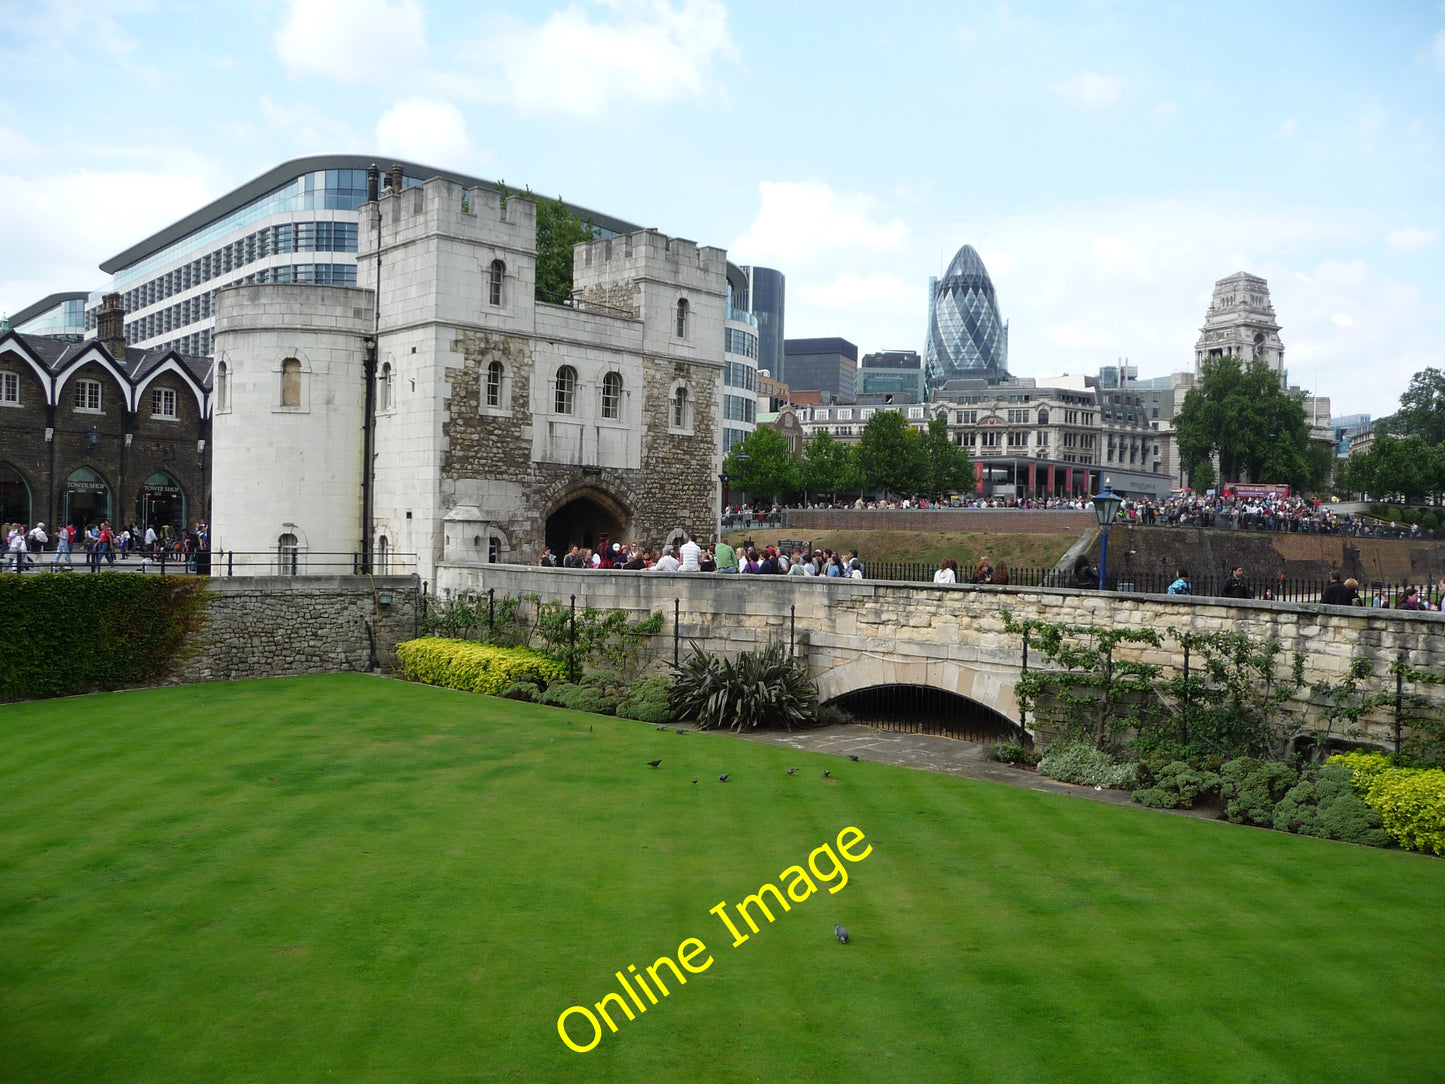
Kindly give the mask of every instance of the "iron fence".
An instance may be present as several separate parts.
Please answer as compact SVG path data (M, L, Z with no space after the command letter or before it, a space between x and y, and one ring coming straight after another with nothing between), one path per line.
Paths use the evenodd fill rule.
M369 563L361 552L322 552L284 548L270 551L201 550L190 554L163 549L105 553L72 551L69 562L58 561L56 551L32 552L22 570L29 573L67 572L115 572L141 574L227 576L285 575L290 576L325 575L412 575L418 570L417 555L390 553L384 558L373 556ZM2 565L6 571L15 572L12 561Z

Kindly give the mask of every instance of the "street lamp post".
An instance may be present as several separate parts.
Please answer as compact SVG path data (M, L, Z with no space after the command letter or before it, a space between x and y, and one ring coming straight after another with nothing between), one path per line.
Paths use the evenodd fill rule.
M1113 493L1109 479L1105 478L1101 492L1092 497L1097 521L1102 531L1101 544L1101 556L1099 568L1099 590L1106 590L1108 533L1117 516L1120 507L1123 502L1121 498Z

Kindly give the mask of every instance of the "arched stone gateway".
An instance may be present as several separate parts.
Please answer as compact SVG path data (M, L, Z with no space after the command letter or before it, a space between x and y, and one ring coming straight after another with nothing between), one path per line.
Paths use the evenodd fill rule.
M570 491L558 499L547 515L545 529L546 545L560 557L574 545L595 548L604 534L612 541L626 540L633 517L624 504L607 491L593 485Z
M848 713L856 722L889 731L935 735L977 742L1017 741L1032 746L1032 736L1015 722L990 707L953 692L919 685L884 685L850 692L833 699L829 704Z
M942 659L929 660L909 657L887 657L869 652L818 675L817 682L820 703L834 702L852 713L847 704L848 696L877 689L922 688L941 694L950 694L971 705L966 711L990 730L999 727L999 740L1017 734L1018 707L1012 677L998 670ZM952 705L963 719L965 711L962 705ZM864 699L861 704L877 711ZM939 701L941 711L945 702Z

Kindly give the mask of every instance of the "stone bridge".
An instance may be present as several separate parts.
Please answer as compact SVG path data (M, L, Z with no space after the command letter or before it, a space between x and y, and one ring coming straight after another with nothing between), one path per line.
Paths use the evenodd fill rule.
M796 656L805 660L825 702L855 691L886 686L921 686L954 693L1017 720L1020 716L1014 689L1022 664L1020 638L1005 633L1001 611L1010 610L1017 619L1112 627L1152 628L1166 634L1165 648L1138 650L1141 661L1182 669L1182 650L1167 633L1236 631L1282 644L1280 675L1287 676L1294 651L1304 654L1306 684L1340 679L1355 654L1372 658L1377 676L1403 651L1412 666L1445 672L1445 614L1239 600L1093 592L1043 588L912 584L865 580L616 571L604 572L493 565L447 569L452 589L494 590L499 596L537 594L540 598L626 611L640 617L661 610L665 630L648 645L654 661L669 662L692 641L712 652L732 655L776 640L793 643ZM1299 691L1286 709L1304 713L1311 703L1307 689ZM1368 735L1381 744L1393 734L1380 719Z

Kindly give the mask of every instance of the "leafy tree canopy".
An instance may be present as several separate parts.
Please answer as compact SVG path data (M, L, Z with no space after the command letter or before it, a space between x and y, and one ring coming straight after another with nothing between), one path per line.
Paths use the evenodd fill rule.
M1205 360L1200 384L1189 392L1175 422L1181 461L1198 489L1212 457L1217 456L1220 482L1249 480L1286 483L1298 489L1313 490L1327 480L1327 462L1310 451L1309 426L1301 401L1281 388L1278 375L1262 359L1244 363L1232 356Z
M799 462L789 448L786 438L773 427L760 426L730 452L724 462L724 472L728 475L733 488L745 491L756 500L770 502L778 493L789 493L799 489Z
M858 464L867 488L884 493L910 495L922 492L927 488L927 474L922 440L899 411L888 410L875 413L865 427L857 447Z
M1380 428L1397 435L1420 437L1425 443L1433 446L1445 443L1445 372L1435 368L1427 368L1414 374L1406 391L1401 395L1399 412L1381 421Z
M826 493L835 497L840 492L862 489L862 477L857 465L854 446L838 441L827 430L821 430L805 443L801 482L804 489L814 493Z
M946 418L941 414L932 419L921 440L926 483L925 489L936 501L954 493L972 493L974 486L973 465L965 449L951 440L948 434Z
M591 218L573 213L561 200L537 196L527 189L519 196L536 203L536 264L535 295L538 300L561 304L570 301L573 285L573 249L576 244L594 240L599 234L598 228ZM498 188L504 200L513 196L503 183L499 183Z

